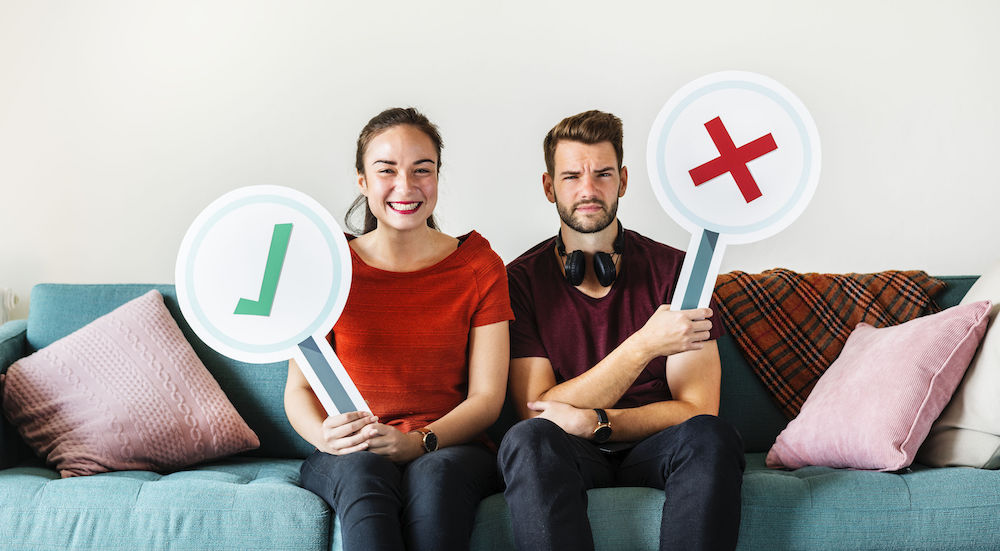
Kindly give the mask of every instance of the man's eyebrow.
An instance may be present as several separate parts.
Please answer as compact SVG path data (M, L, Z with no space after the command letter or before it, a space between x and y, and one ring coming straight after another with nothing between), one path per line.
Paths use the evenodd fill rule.
M560 172L560 176L573 175L580 175L582 171L574 170L569 170ZM614 170L614 165L610 165L600 169L595 170L594 173L599 173L610 172Z

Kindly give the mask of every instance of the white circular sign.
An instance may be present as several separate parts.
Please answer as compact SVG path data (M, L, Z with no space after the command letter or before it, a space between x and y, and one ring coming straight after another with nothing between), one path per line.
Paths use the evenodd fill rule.
M183 314L196 333L212 348L235 359L252 363L266 363L286 360L294 356L297 346L311 336L329 331L346 305L351 283L351 256L346 238L328 211L310 197L290 188L278 186L253 186L234 190L214 201L198 216L183 239L177 259L175 276L178 300Z
M727 71L704 76L682 87L662 108L653 125L647 145L647 164L654 192L662 206L674 220L693 233L706 230L722 234L727 243L748 243L768 237L787 227L805 208L817 188L821 161L819 137L815 124L802 102L778 82L754 72Z

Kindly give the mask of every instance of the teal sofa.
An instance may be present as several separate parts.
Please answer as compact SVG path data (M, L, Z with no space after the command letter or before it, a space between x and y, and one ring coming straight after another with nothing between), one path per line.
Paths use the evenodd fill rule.
M33 289L29 318L0 325L0 372L21 357L47 345L153 287L160 291L194 348L262 442L258 450L172 473L128 471L65 479L35 459L8 423L0 424L0 550L121 549L339 550L341 539L335 514L316 496L298 486L299 464L312 449L290 427L283 414L282 397L286 364L250 365L219 356L194 336L179 314L172 285L48 285ZM888 474L813 467L779 472L764 467L764 455L786 422L728 336L720 341L723 375L721 416L733 422L744 436L748 463L744 480L739 549L1000 549L1000 472L958 468L932 469L917 465L904 472ZM656 549L663 493L646 487L590 490L589 511L598 550ZM472 548L479 550L513 549L509 516L502 494L492 495L480 503ZM957 305L976 277L945 277L950 287L937 301L943 306ZM493 430L497 438L514 419L508 408Z

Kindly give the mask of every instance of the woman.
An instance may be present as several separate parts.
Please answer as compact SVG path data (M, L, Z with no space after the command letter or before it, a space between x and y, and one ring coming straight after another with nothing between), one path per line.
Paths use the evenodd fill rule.
M386 110L370 120L359 136L356 158L357 182L361 192L347 216L362 206L366 209L363 233L350 241L353 271L350 295L343 312L328 338L372 411L343 413L328 417L294 361L290 362L285 394L286 413L295 430L318 449L301 466L301 485L323 497L339 517L345 549L384 549L439 550L468 548L477 505L482 498L498 490L495 454L483 432L498 418L505 395L508 358L508 321L512 318L503 263L484 238L474 231L457 239L438 231L432 215L436 203L442 141L436 127L414 108Z

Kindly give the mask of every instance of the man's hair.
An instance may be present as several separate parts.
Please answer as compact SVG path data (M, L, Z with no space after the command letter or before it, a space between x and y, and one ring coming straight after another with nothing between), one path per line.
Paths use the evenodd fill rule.
M590 145L607 141L611 143L616 153L618 168L622 168L623 149L622 140L623 133L621 120L616 115L596 110L591 110L565 118L549 131L543 142L543 148L547 172L554 177L554 158L556 147L560 141L575 141Z

